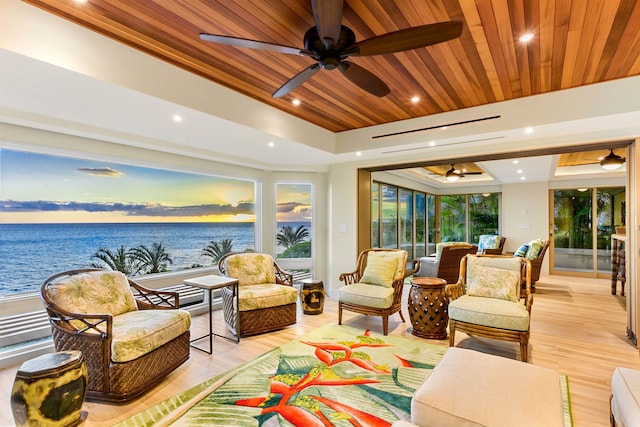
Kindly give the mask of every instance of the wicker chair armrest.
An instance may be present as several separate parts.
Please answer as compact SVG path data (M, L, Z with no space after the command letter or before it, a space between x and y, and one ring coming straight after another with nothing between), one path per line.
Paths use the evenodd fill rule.
M418 257L417 259L413 259L412 264L411 275L415 275L419 272L421 265L421 261Z
M154 290L143 286L130 279L129 280L130 286L137 292L134 292L137 305L139 310L156 309L175 309L179 308L179 293L177 292Z
M52 327L56 328L60 332L92 340L111 340L113 335L113 316L109 314L87 314L73 313L59 308L47 307L47 310Z
M446 285L445 292L448 297L450 301L454 300L460 297L465 294L465 287L463 283L459 279L458 283Z
M281 269L278 265L274 263L276 283L283 285L293 286L293 274Z
M340 281L344 282L345 285L348 285L353 284L358 282L358 271L356 270L348 273L344 273L340 274L339 279Z

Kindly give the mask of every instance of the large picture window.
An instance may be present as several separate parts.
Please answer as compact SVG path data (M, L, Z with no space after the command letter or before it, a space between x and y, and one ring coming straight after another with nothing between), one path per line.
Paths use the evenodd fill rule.
M119 270L131 275L137 275L215 265L218 257L227 252L255 249L255 201L256 183L252 181L150 168L123 164L2 149L0 153L0 295L36 291L46 277L60 271L94 266Z

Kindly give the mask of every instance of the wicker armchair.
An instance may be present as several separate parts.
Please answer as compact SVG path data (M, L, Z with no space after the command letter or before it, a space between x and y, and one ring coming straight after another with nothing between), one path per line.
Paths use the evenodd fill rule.
M41 297L49 317L56 351L77 350L82 352L88 371L87 398L115 402L124 402L138 397L156 385L169 373L188 360L190 352L190 313L179 309L179 298L177 293L151 290L143 287L118 272L96 269L82 269L59 273L47 278L41 287Z
M427 257L423 257L413 262L413 272L415 277L435 277L443 279L447 281L447 283L452 284L457 282L460 270L460 262L462 258L468 254L476 254L478 250L478 246L465 243L446 244L439 243L441 251L439 255Z
M293 287L293 275L281 269L270 255L250 252L236 252L227 254L220 258L218 265L220 273L226 276L235 278L239 280L239 307L236 307L236 297L234 289L226 288L222 289L223 309L225 323L228 329L239 336L246 336L258 334L283 328L296 323L298 290Z
M520 346L522 362L528 362L528 345L530 330L530 315L533 302L533 295L530 291L531 262L525 258L505 256L485 255L467 255L462 260L460 267L460 279L456 284L447 286L446 291L450 301L448 306L449 322L449 345L454 347L456 331L461 331L470 335L518 342ZM525 282L524 304L521 300L519 289L521 281Z
M338 324L342 324L342 311L346 310L366 315L382 316L383 335L388 335L388 317L398 311L403 322L405 322L401 309L401 300L408 254L405 250L387 249L366 249L359 254L355 271L341 274L338 279L345 284L339 289L338 316Z

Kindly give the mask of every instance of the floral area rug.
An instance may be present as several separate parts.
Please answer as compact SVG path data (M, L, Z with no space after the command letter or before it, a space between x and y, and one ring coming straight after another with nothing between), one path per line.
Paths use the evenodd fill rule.
M119 423L117 427L163 426L274 426L361 426L366 427L389 426L398 419L410 420L410 407L412 394L425 380L448 348L391 335L387 336L346 326L327 325L260 356L232 370L214 377ZM565 388L565 403L568 425L572 425L567 392Z

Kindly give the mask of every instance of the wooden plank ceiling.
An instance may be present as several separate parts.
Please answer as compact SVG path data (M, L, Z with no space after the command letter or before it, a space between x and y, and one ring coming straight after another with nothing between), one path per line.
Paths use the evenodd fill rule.
M218 45L200 40L199 33L203 32L247 38L302 48L303 35L314 23L309 0L180 0L89 0L85 3L68 0L25 0L34 5L308 121L335 132L476 106L640 74L640 0L348 0L344 1L343 24L354 30L357 41L403 28L451 20L461 20L464 25L462 36L455 40L407 52L369 57L350 57L352 61L376 74L391 88L391 94L378 98L353 85L337 70L322 70L309 81L281 99L272 99L271 94L292 76L314 63L311 58ZM517 41L527 31L536 37L527 44ZM418 95L422 100L414 106L409 99ZM291 102L295 97L303 103L296 108Z

